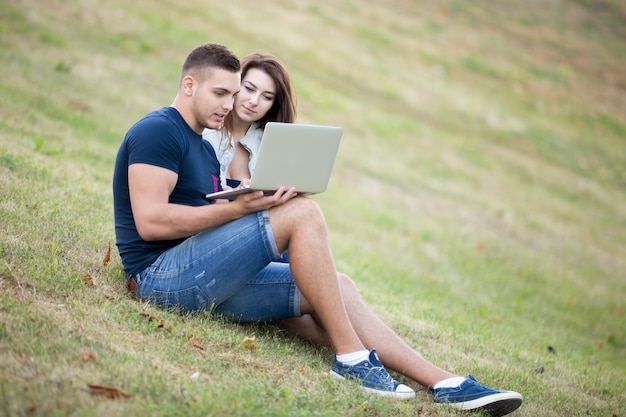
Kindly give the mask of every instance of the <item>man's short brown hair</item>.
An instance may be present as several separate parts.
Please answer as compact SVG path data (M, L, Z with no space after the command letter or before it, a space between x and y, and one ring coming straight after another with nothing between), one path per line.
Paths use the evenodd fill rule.
M183 64L181 77L188 75L198 75L214 68L221 69L235 73L241 71L241 65L237 56L227 47L223 45L214 43L208 43L197 47L190 52Z

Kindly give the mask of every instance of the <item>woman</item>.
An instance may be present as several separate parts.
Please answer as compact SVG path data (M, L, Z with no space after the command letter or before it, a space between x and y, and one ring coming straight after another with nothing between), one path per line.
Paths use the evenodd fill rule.
M220 164L220 179L223 186L236 186L241 179L249 178L253 174L265 125L269 122L293 123L296 118L295 96L289 75L284 66L277 58L269 54L253 53L242 59L242 78L241 89L235 99L233 109L225 119L223 128L219 130L206 129L202 136L213 145Z

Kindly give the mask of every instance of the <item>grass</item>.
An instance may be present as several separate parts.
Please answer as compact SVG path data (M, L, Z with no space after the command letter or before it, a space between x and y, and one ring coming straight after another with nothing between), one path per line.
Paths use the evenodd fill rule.
M155 415L312 416L463 415L433 406L427 391L404 379L418 390L417 401L397 402L367 397L350 384L334 384L326 376L333 352L289 338L272 325L243 326L204 316L178 316L135 301L122 288L121 266L114 244L110 179L116 150L126 130L146 112L172 102L183 56L193 47L208 40L225 43L241 56L257 49L277 54L290 70L298 94L299 121L341 125L346 132L328 192L316 197L326 212L337 266L355 280L373 309L428 359L458 373L470 372L488 384L522 391L526 399L517 416L626 416L625 328L626 158L624 7L617 1L512 1L487 5L456 0L415 3L390 0L367 3L318 1L254 3L237 0L219 4L104 0L100 2L25 1L0 3L0 376L0 415L12 416ZM86 384L105 385L114 389L97 396ZM111 262L103 264L110 246Z

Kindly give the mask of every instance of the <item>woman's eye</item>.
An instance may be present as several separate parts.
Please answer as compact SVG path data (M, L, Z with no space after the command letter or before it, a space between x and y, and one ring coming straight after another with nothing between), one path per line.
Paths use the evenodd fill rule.
M245 86L245 89L250 92L253 92L254 90L253 88L249 86Z

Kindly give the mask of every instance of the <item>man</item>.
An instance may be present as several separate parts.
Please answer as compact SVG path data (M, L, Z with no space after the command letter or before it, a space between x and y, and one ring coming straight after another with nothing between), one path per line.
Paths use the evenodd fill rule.
M320 208L313 200L297 196L296 190L282 187L268 197L259 192L240 195L234 202L219 204L205 200L203 196L219 189L219 164L210 143L201 139L203 128L218 129L231 108L240 87L240 62L228 48L217 44L205 44L191 51L183 65L178 92L171 106L150 112L129 130L117 154L113 182L117 244L124 266L128 288L141 299L150 301L163 308L178 309L183 312L208 311L242 321L282 321L296 332L299 316L313 317L336 351L336 358L331 368L331 375L357 381L364 390L382 396L404 399L416 396L411 388L394 380L385 369L374 348L379 348L382 360L390 367L431 388L436 403L463 409L483 409L495 416L507 414L521 405L522 396L516 392L492 390L477 383L474 379L455 376L429 363L407 345L368 309L350 279L336 271L329 247L326 224ZM276 262L287 249L290 257L290 264Z

